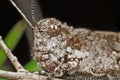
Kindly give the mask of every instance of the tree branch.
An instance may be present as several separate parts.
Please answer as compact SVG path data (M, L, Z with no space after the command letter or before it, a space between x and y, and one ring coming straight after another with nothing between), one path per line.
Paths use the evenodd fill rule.
M49 79L45 76L39 75L33 73L27 72L26 73L22 72L13 72L0 70L0 77L5 78L12 79L16 79L29 80L46 80ZM63 80L65 79L61 79L53 78L50 80Z
M11 50L8 48L7 47L3 41L1 35L0 38L0 45L3 50L7 55L13 65L17 71L22 70L26 71L23 67L18 61L16 57L12 54Z

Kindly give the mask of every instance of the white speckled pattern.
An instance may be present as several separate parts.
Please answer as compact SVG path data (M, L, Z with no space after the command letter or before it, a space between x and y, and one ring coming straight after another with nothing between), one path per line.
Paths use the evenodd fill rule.
M67 75L76 74L80 76L98 77L108 75L107 77L108 79L108 76L120 78L120 55L119 57L120 49L120 33L111 32L93 31L85 29L74 29L66 24L63 24L59 21L53 18L46 18L48 19L44 19L39 22L38 21L38 26L34 27L34 48L33 48L36 60L39 62L43 69L49 73L53 73L55 77L56 76L63 76Z

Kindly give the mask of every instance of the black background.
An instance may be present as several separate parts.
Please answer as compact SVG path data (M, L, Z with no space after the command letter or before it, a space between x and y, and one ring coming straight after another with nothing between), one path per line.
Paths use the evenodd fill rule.
M119 31L118 32L120 31L120 16L119 9L120 11L119 3L114 0L42 0L40 1L39 1L42 8L43 13L44 17L54 17L64 22L66 22L70 25L78 27L84 27L92 29L101 30ZM15 23L21 19L21 17L18 12L11 4L9 1L10 0L1 0L0 3L0 35L4 38L8 32ZM18 45L15 49L13 53L18 57L20 62L23 64L24 64L30 59L28 55L30 55L30 51L27 43L26 36L24 35Z

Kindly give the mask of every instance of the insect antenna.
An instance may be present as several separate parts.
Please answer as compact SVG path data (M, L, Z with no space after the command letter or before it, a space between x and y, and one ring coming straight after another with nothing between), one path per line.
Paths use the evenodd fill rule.
M35 24L43 18L43 17L40 7L37 0L10 0L10 1L13 5L19 12L31 27L33 28L38 24Z
M32 28L33 26L30 22L26 16L16 4L13 0L10 0L10 1L12 4L19 12L27 22Z

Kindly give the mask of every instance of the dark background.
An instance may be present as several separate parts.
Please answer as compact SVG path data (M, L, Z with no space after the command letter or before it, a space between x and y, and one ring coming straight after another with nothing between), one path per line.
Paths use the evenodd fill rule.
M40 1L39 1L41 6L44 17L54 17L64 22L66 22L70 25L78 27L82 27L89 28L95 30L99 30L118 31L119 33L120 29L120 16L119 9L120 11L119 3L114 0L42 0ZM0 5L0 35L4 38L8 32L15 23L21 19L21 17L18 12L11 4L9 1L10 0L1 0ZM25 64L30 58L30 52L27 41L26 36L24 35L18 45L15 49L13 53L18 57L20 62L23 64Z

